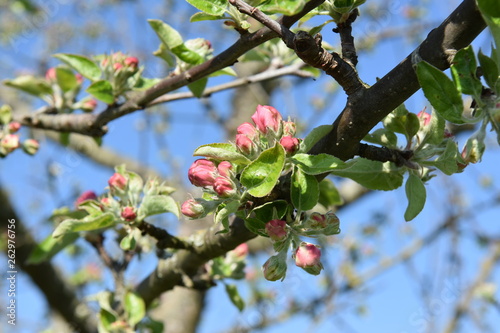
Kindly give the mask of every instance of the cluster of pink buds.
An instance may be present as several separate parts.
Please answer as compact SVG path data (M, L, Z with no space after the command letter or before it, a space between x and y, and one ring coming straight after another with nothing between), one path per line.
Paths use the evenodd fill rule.
M0 133L0 157L3 157L11 153L17 149L21 147L26 154L33 155L37 152L39 148L39 144L37 140L31 139L27 139L21 143L19 134L17 132L21 129L21 124L16 121L11 121L1 127Z
M233 170L233 165L227 161L222 161L217 165L212 161L205 159L199 159L194 161L188 172L188 177L191 183L196 186L212 192L220 198L228 198L236 196L238 194L238 190L232 170ZM193 218L197 218L203 215L205 211L203 205L194 199L189 199L181 205L181 212L186 216Z
M294 122L288 121L283 121L282 115L274 107L268 106L258 105L256 111L251 118L255 126L250 123L246 122L242 124L237 128L237 132L235 144L238 150L245 155L251 158L258 154L263 150L274 145L274 141L278 141L284 148L288 156L292 155L299 149L300 140L294 137L296 130L296 126Z
M131 73L135 73L139 66L139 61L137 57L131 56L127 56L121 52L117 52L110 55L104 57L101 61L101 67L105 70L111 70L115 72L127 71Z

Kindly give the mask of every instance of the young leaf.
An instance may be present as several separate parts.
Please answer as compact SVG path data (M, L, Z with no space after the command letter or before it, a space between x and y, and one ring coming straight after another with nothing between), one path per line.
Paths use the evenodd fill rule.
M256 218L265 223L275 218L280 219L284 217L287 211L288 207L288 203L283 200L277 200L275 201L268 202L264 204L253 209L252 211L255 215ZM272 216L276 213L276 217Z
M295 14L299 12L303 8L305 4L305 0L284 0L286 1L280 0L270 0L265 2L260 6L258 6L259 9L267 14L273 14L277 13L290 16Z
M294 206L297 210L301 211L305 211L313 208L317 204L319 197L319 187L318 182L314 176L305 173L299 168L295 168L292 176L291 185L291 199Z
M41 243L37 244L35 248L31 253L27 260L27 264L38 264L42 262L50 260L54 256L67 246L75 242L79 237L78 233L67 233L57 239L50 235L44 239Z
M244 310L245 304L244 300L243 300L238 291L236 286L231 284L225 284L225 288L226 292L230 299L233 304L237 307L240 312Z
M451 80L445 74L435 67L424 61L422 61L417 64L416 70L417 76L425 96L438 113L444 118L452 123L463 124L464 122L462 118L463 106L461 95Z
M456 86L457 86L458 90L465 94L471 95L475 97L479 97L481 93L482 87L481 81L476 76L476 70L477 66L473 49L471 45L470 45L460 50L455 54L451 67L451 73Z
M380 128L374 131L375 132L370 133L363 138L363 140L370 143L382 145L391 148L396 148L397 146L397 136L394 132L389 130L386 128Z
M129 251L134 250L136 245L136 241L133 233L130 233L125 236L125 238L124 236L120 242L120 248L125 251Z
M124 306L126 315L127 316L127 320L131 327L133 327L143 319L146 313L146 309L144 301L141 297L134 293L130 291L125 294Z
M29 94L33 95L37 97L41 97L45 95L50 95L54 93L50 85L46 80L29 75L23 75L11 80L4 80L3 83L7 86L21 90Z
M477 0L477 5L484 19L488 26L495 41L496 46L497 50L500 46L500 7L497 0ZM497 52L495 61L500 67L500 53Z
M101 76L101 71L98 65L94 62L88 58L83 56L78 55L70 54L59 53L54 55L54 57L62 61L74 69L78 72L83 76L93 81L99 80Z
M258 235L265 237L269 237L265 232L265 228L266 222L264 222L256 218L246 218L244 219L245 225L245 227L250 231Z
M337 206L342 205L344 201L335 185L331 180L326 178L319 183L319 198L318 202L322 205L327 209L333 206Z
M103 102L109 104L113 104L115 100L115 98L113 92L113 88L110 82L105 80L101 80L93 83L87 88L87 92Z
M201 79L196 81L192 83L188 84L188 86L187 86L191 92L192 92L195 97L200 98L203 96L203 92L205 88L208 81L208 79L207 78L203 78Z
M229 230L229 216L237 211L240 205L241 204L237 201L232 201L226 204L221 204L218 209L215 216L215 223L218 224L220 223L223 227L223 230L217 232L217 234L222 233L227 233Z
M444 152L438 157L433 161L426 161L421 164L434 166L440 170L447 175L452 175L458 171L457 160L458 151L457 148L457 144L451 140L448 140L447 145Z
M194 22L198 22L210 20L215 20L226 19L228 18L222 15L216 15L218 16L208 14L203 12L197 12L190 17L190 22L192 23Z
M374 161L362 158L356 158L346 163L346 168L332 170L331 173L338 176L349 178L370 189L375 190L382 190L386 191L393 190L401 186L403 182L403 177L404 169L395 167L393 163L387 162L383 163L378 161Z
M313 129L300 144L299 152L303 153L307 153L319 140L325 136L332 130L333 126L331 125L322 125Z
M0 124L5 125L11 122L12 118L12 108L8 105L2 105L0 108Z
M175 47L171 48L172 53L173 53L180 59L185 62L189 64L196 65L200 64L204 62L205 58L196 52L188 48L185 44L182 44Z
M229 161L236 164L242 165L246 165L250 163L250 160L243 155L237 152L235 147L231 144L227 143L213 143L200 146L194 151L193 156L202 156L213 159L223 161Z
M55 239L67 233L77 232L82 231L88 231L100 229L109 227L115 225L115 216L111 213L105 213L98 216L94 217L87 216L86 218L80 220L70 219L64 221L60 223L54 231L52 235Z
M162 22L161 20L153 19L149 19L148 21L150 25L156 33L164 45L170 50L180 45L183 45L183 40L180 34L176 30L166 23Z
M493 59L483 54L480 49L478 53L478 57L484 78L489 87L495 91L497 83L499 80L499 70L497 65Z
M148 195L144 197L142 202L138 210L139 221L149 216L165 213L169 212L174 214L178 219L179 215L179 208L176 202L172 197L165 195Z
M78 82L75 75L72 70L62 67L56 67L55 70L57 82L61 89L65 92L69 91L77 87L78 83Z
M242 172L240 181L247 189L249 194L255 197L262 197L271 192L278 180L284 165L286 155L284 149L280 144L276 144L275 146L262 152L259 157L248 165Z
M316 155L302 154L295 154L291 159L293 163L297 165L304 173L311 175L316 175L324 173L329 172L335 169L341 169L346 167L346 163L341 160L340 159L328 154L320 154Z
M196 8L209 15L214 16L219 16L224 14L225 13L228 2L227 0L213 0L209 1L203 0L185 0L189 3Z
M405 188L406 195L408 199L408 205L404 215L405 220L409 221L416 217L422 210L425 204L426 198L426 190L424 185L421 179L417 176L411 173L408 178L406 183Z

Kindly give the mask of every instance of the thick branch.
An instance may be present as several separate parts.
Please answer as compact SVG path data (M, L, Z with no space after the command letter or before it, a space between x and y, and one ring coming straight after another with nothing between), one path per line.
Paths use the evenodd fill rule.
M170 234L165 230L157 227L144 221L143 221L138 225L138 229L144 233L156 239L157 241L157 247L160 249L165 249L169 248L174 249L186 249L190 250L194 248L190 243L186 242L181 239L174 236Z
M420 88L413 66L416 59L425 60L443 71L449 67L448 56L450 50L458 50L470 44L486 26L473 0L465 0L439 27L431 31L425 41L404 60L369 89L365 90L362 94L349 96L346 106L341 114L334 122L332 131L314 146L310 153L329 153L345 160L353 157L359 149L359 143L368 132L388 114L407 99Z

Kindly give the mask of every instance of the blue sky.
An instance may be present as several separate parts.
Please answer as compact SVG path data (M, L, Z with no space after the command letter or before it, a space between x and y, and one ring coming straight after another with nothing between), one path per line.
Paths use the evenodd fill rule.
M400 266L369 282L362 294L352 293L337 300L342 316L330 316L316 327L305 315L264 330L268 333L313 331L320 332L375 332L407 333L422 332L430 318L446 319L452 299L464 295L459 282L445 279L432 273L448 266L441 254L447 254L449 241L444 239L418 254L410 265ZM0 163L0 182L9 192L19 215L39 241L49 234L53 228L45 221L55 207L72 204L76 193L89 189L101 193L113 171L97 165L71 150L49 142L42 142L41 150L34 158L17 151ZM168 104L171 126L162 137L172 159L165 161L158 152L159 147L154 136L144 132L136 133L137 125L146 121L144 113L138 112L110 123L110 132L104 139L104 145L126 156L138 157L167 176L173 163L186 173L193 159L192 151L200 145L224 140L219 127L210 122L198 101L188 100ZM96 19L103 19L111 25L123 28L118 36L103 35L93 40L75 37L55 51L92 54L120 50L138 55L141 60L156 49L159 41L146 22L147 17L164 19L159 1L152 1L144 11L137 11L137 6L128 2L104 13L94 14ZM445 217L451 185L464 190L467 207L471 207L498 192L498 187L484 188L478 185L480 180L489 177L494 185L499 183L497 168L499 152L495 141L491 141L480 165L469 166L463 174L433 179L429 188L426 209L409 225L415 233L424 235ZM401 232L407 225L403 218L406 201L403 188L389 193L375 193L341 212L342 237L355 237L361 225L368 223L376 211L388 213L390 226L383 231L383 241L374 242L382 255L392 255L413 241ZM319 93L330 80L324 77L273 96L272 104L286 116L306 115L311 127L332 122L343 107L345 99L342 95L335 97L332 108L316 117L309 103L310 98ZM1 79L10 78L21 72L36 70L37 60L44 56L52 66L58 63L46 53L46 41L36 29L16 39L13 44L0 46L0 52L5 56L0 62ZM402 60L417 45L406 39L396 38L381 43L374 51L361 53L358 68L362 79L371 84ZM220 332L231 327L234 322L251 323L258 319L257 312L247 311L239 314L224 294L223 286L219 285L208 293L207 310L200 329L201 333ZM28 332L45 328L48 323L45 303L40 293L24 274L19 274L19 314L17 332ZM295 295L300 299L321 292L320 278L309 276L290 265L287 279L282 283L262 282L263 287L276 290L276 300L266 305L269 313L278 313L286 304L288 295ZM406 19L400 15L403 8L416 1L388 1L387 9L379 12L379 18L369 24L360 23L360 29L355 32L355 37L362 37L393 27L402 27ZM209 37L217 54L237 38L236 34L225 33L224 38L212 37L219 29L219 22L195 23L185 38ZM93 19L66 2L53 0L50 20L56 22L68 20L73 24ZM459 249L464 256L465 283L471 278L478 269L476 259L485 252L476 247L471 238L465 237ZM411 266L416 266L434 288L430 301L436 307L429 313L420 300L420 291L410 277ZM464 234L476 228L499 234L492 221L498 221L498 209L479 212L471 225L464 226ZM460 1L429 2L424 8L429 12L429 22L440 22ZM134 262L130 268L128 279L137 282L154 267L155 260L150 258L142 262ZM166 20L179 30L187 27L183 14L194 12L188 5L178 5L174 16L167 16ZM225 115L229 114L229 91L212 97L215 108ZM80 266L62 253L54 259L68 274ZM418 92L405 106L415 114L428 104ZM334 245L325 252L335 269L343 254L343 250ZM166 75L159 61L151 60L145 64L149 75ZM60 171L53 183L55 191L47 192L47 165ZM475 42L474 46L489 49L489 37L484 32ZM356 315L356 305L364 303L368 309L365 316ZM326 29L323 38L332 44L336 43L337 37ZM238 284L244 297L250 295L244 281ZM267 258L261 255L251 261L260 266ZM375 260L366 260L366 270L376 264ZM209 84L225 81L229 78L213 78ZM171 220L166 219L161 222L172 229ZM473 325L463 331L478 332ZM100 288L92 287L85 292L96 292ZM91 251L87 259L95 261L95 257ZM112 287L107 279L101 287ZM499 324L498 316L491 322ZM457 137L462 144L466 138ZM342 309L343 304L349 305L347 310ZM30 133L23 130L24 137Z

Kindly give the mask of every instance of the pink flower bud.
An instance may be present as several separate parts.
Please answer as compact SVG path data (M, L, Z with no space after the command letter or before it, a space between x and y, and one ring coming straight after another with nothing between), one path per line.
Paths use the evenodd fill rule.
M8 134L1 140L0 145L9 153L13 151L19 147L19 139L18 135L14 134Z
M120 63L117 62L113 64L113 69L116 71L118 71L123 68L123 65Z
M122 175L118 173L115 173L109 178L108 183L112 192L117 191L121 191L125 189L127 185L128 180Z
M246 155L250 155L253 153L254 149L254 142L249 138L245 135L241 134L237 134L236 137L236 143L235 141L236 146L242 153Z
M14 121L14 122L9 123L8 128L9 133L15 133L21 128L21 124L18 122Z
M194 199L188 199L182 204L181 209L182 214L188 217L195 219L201 217L204 213L204 207Z
M206 159L199 159L194 161L188 171L188 178L192 184L198 187L202 187L213 186L215 179L218 175L217 169L213 162Z
M251 117L256 126L262 134L267 134L268 130L271 130L276 136L280 132L282 119L281 115L274 107L258 105L255 113Z
M325 228L326 226L327 219L325 215L315 212L313 212L309 217L308 223L311 228Z
M89 99L82 103L81 108L84 112L90 112L94 111L94 110L97 106L97 102L96 100L92 98L93 99Z
M88 190L90 191L85 191L76 199L75 203L75 207L78 208L79 205L84 202L89 200L93 200L97 199L95 192Z
M239 245L232 251L234 253L236 257L242 258L246 257L249 251L248 245L247 243L243 243Z
M432 116L424 111L420 111L417 115L420 120L422 126L426 126L430 123Z
M121 216L125 221L130 222L135 220L137 216L133 207L129 206L127 206L122 209Z
M270 281L274 281L285 278L287 267L286 263L286 259L283 258L279 256L273 256L268 259L265 263L262 268L265 279Z
M296 132L296 126L295 122L291 121L284 121L282 122L283 126L283 136L295 136Z
M232 164L230 162L226 161L221 161L217 167L217 169L220 175L227 178L230 178L231 174L231 172L230 172L233 168Z
M46 71L45 78L48 82L55 82L57 79L56 75L56 71L54 67L51 67Z
M321 250L315 245L310 243L302 242L296 251L294 255L295 263L298 267L301 267L309 273L315 275L319 274L323 267L320 261L321 257Z
M225 198L233 196L236 194L235 184L229 179L225 177L217 177L215 180L213 187L214 191L216 192L219 197Z
M267 234L273 241L281 241L287 238L288 232L286 229L287 223L286 225L286 221L276 219L270 221L266 223L265 228L265 230Z
M111 200L109 199L111 198L105 197L100 200L100 201L103 206L109 207L111 204Z
M138 58L130 56L131 57L127 57L124 61L125 66L129 67L133 69L136 69L138 66L139 62Z
M83 77L80 73L76 73L75 76L77 83L80 84L83 82Z
M33 155L38 151L39 147L39 143L37 140L33 139L28 139L23 142L23 146L22 147L24 151L25 152L30 155Z
M298 150L299 146L300 143L298 139L291 136L285 136L281 138L280 143L284 148L286 152L288 155L292 155Z
M256 128L251 124L247 122L246 122L242 124L237 128L237 134L241 134L246 136L252 141L259 137L259 134Z

